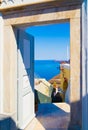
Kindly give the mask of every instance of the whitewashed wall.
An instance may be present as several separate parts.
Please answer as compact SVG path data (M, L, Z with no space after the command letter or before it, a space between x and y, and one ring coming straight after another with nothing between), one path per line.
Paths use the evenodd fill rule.
M83 4L82 5L82 80L83 78L82 83L82 98L83 96L82 101L82 128L83 126L82 130L88 130L88 0L84 0Z
M3 109L3 63L2 65L3 59L3 20L1 12L0 15L0 113L2 113Z

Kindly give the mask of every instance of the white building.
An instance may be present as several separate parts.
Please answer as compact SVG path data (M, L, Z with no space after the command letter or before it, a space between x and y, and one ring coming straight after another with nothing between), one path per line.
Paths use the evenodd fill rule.
M0 130L15 130L19 127L20 129L24 129L35 115L34 108L34 84L33 82L34 78L33 74L34 48L33 46L34 40L33 36L27 34L19 30L24 29L24 27L37 25L55 23L69 21L70 23L70 46L71 44L70 50L71 50L70 54L71 64L71 82L70 80L71 86L70 94L71 118L71 122L68 129L74 129L80 128L83 130L88 130L88 122L87 124L88 116L88 68L88 38L87 34L88 26L88 1L86 0L82 1L82 0L44 0L0 0L0 114L2 114L0 121ZM3 120L5 124L3 128L3 126ZM5 118L9 116L11 118Z

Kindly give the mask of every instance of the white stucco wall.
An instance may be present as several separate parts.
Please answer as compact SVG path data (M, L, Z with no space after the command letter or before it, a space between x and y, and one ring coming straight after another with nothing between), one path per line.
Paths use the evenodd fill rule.
M6 106L6 102L7 103L7 107L6 107L5 108L7 112L8 111L13 112L15 107L14 104L15 99L15 95L14 91L16 87L15 85L16 81L14 77L16 77L16 71L14 74L14 70L17 70L15 69L14 69L13 65L15 66L12 59L13 59L13 50L15 46L15 43L13 48L13 44L15 42L13 42L15 38L14 37L12 32L13 30L8 27L5 30L5 35L4 39L5 39L5 47L4 51L6 55L4 56L4 63L6 67L8 65L7 69L5 70L4 71L4 76L6 80L4 80L5 87L8 91L6 91L7 94L8 94L7 97L8 97L9 94L7 93L8 92L10 93L9 99L6 99L6 95L4 96L5 100L5 106ZM72 38L71 36L71 44L72 46L72 43L74 43L73 45L73 49L71 49L73 53L72 54L74 55L71 55L72 71L71 70L72 74L71 72L72 76L71 74L72 77L76 77L75 75L77 75L77 76L77 80L75 80L76 78L74 78L74 79L71 84L73 86L78 86L78 90L80 90L80 84L79 80L80 72L80 63L79 65L80 59L79 61L80 57L80 48L79 50L80 46L79 47L80 43L80 39L79 41L80 37L79 32L76 31L80 31L80 27L79 24L80 20L75 13L74 13L77 18L72 18L73 16L71 12L71 31L72 29L71 34ZM64 16L66 19L67 15L69 18L68 12L70 11L66 11L67 13L65 17L63 13L62 14L58 15L58 13L54 15L54 13L52 13L52 15L45 14L43 17L40 15L40 18L38 14L37 20L39 18L39 22L46 20L47 22L48 17L51 16L51 20L53 17L53 20L57 18L58 19L57 17L59 17L59 19L61 19L61 15L62 15L62 20ZM6 72L6 71L9 72L8 68L10 68L11 72L10 70L10 74L8 72L7 75L8 73L9 75L9 82L8 82ZM77 93L75 99L78 100L80 99L80 93ZM74 96L75 89L74 92L72 88L72 92L71 95L72 93L71 97L72 96L71 100L73 101L75 100L73 100ZM76 55L78 55L78 59L77 60L78 64L73 64L76 62L74 62ZM77 70L78 71L74 74L73 72L74 70L74 66ZM78 115L76 110L76 115L77 113L78 117L76 121L79 119L79 112ZM15 18L12 17L12 20L14 20L15 22L14 23L16 24ZM8 61L8 57L10 61L11 65L9 65ZM78 50L76 54L75 51L76 53L76 49L74 52L74 47ZM36 15L35 18L33 22L37 21L38 22L36 19ZM30 15L28 18L28 23L30 19ZM73 42L74 40L72 39L78 39L76 40L75 41L75 43ZM6 45L6 42L7 43L9 43L9 46L8 48L8 45ZM7 32L11 32L11 35L9 36L9 33ZM22 20L20 19L18 19L18 22ZM10 53L9 49L10 46L11 51ZM14 49L14 56L16 51ZM9 40L10 38L10 37L12 38L11 40ZM8 56L7 58L6 56L8 53ZM25 20L23 20L24 22L25 24ZM2 61L3 59L1 55ZM13 68L12 70L11 68L12 66ZM11 90L13 91L11 91L9 92L10 89ZM0 49L3 50L3 49L4 48ZM3 67L2 65L1 69ZM14 88L12 87L13 85L14 87ZM9 105L10 108L8 108ZM22 19L24 18L23 16ZM10 41L10 43L9 42L7 41ZM3 78L2 74L1 75ZM42 1L44 0L40 0ZM62 12L64 12L63 10ZM79 14L78 12L77 14ZM21 16L20 14L19 16ZM47 15L47 19L46 17ZM16 61L15 59L14 61ZM75 26L72 26L73 25ZM15 76L12 76L13 75ZM74 82L75 81L77 82ZM2 83L3 85L3 82ZM14 95L13 94L14 92ZM73 108L74 110L74 107ZM7 110L8 109L10 110Z
M0 113L4 112L3 111L3 20L1 12L0 14Z
M84 0L83 4L82 5L82 129L84 130L88 130L88 0Z

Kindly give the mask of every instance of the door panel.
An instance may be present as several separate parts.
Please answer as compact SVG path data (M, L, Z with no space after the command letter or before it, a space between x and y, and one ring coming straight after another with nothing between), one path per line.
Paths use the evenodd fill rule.
M18 127L22 129L26 127L26 126L31 120L34 116L34 40L33 36L32 36L21 30L18 30Z

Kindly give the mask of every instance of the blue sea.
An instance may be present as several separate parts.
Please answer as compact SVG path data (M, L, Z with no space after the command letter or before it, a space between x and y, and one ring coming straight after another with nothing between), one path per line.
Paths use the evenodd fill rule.
M35 68L34 66L35 76L37 78L46 78L44 79L49 80L60 73L60 63L58 61L52 60L35 60Z

